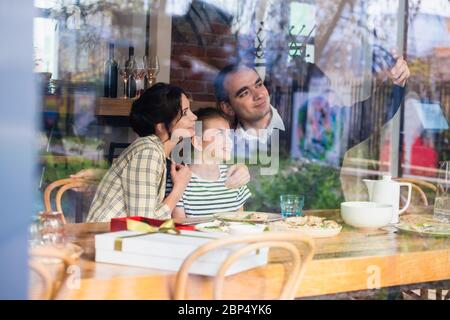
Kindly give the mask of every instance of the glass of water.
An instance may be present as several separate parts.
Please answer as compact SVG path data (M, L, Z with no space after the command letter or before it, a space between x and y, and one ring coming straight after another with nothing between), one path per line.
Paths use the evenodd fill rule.
M63 216L61 212L43 212L40 214L41 226L41 232L42 242L46 245L64 246L65 242L64 221Z
M434 218L439 221L447 223L450 222L450 161L445 161L441 163L439 173L437 187L434 209Z
M41 232L42 226L41 221L39 216L33 216L30 224L28 228L28 235L29 235L28 239L30 247L34 247L38 246L42 244L42 237Z
M280 201L281 213L283 217L300 216L304 215L303 214L302 212L304 204L304 196L302 195L290 194L282 194L280 197Z

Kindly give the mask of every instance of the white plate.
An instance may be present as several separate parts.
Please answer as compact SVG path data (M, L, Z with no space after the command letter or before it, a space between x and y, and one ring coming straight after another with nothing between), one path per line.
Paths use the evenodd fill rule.
M282 218L280 214L269 213L250 211L245 211L241 212L229 212L216 214L215 217L220 220L227 221L242 222L261 223L274 221L279 220ZM249 217L252 213L260 214L264 216L266 218L259 218L253 219Z
M202 223L195 225L195 230L203 232L207 232L210 233L212 232L217 233L224 233L228 232L228 227L226 226L220 227L222 223L221 221L217 220L214 221L205 223Z
M216 221L196 225L195 228L198 231L212 233L210 232L217 233L227 233L232 235L243 234L253 234L260 233L264 232L266 228L266 224L254 224L234 222L226 222L218 220L214 220Z
M228 232L233 235L242 234L256 234L264 232L266 225L264 224L259 224L239 223L230 223L229 228L228 226L229 231Z
M318 228L306 226L298 226L292 227L283 223L275 222L268 225L271 232L272 231L283 231L296 232L304 234L309 236L313 238L320 238L333 237L338 235L342 229L342 225L338 228Z
M430 215L416 215L412 214L410 215L401 216L400 222L394 226L402 231L424 235L434 236L439 237L450 237L450 223L443 223L436 220Z

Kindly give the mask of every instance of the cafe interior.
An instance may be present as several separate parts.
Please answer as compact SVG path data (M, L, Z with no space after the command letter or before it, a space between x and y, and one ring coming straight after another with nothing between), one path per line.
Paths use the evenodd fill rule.
M2 98L1 140L6 149L1 164L4 223L0 225L0 299L65 300L149 299L170 300L250 299L423 300L450 300L450 39L450 2L446 0L247 0L36 0L28 2L1 3L0 33L4 41L0 55L0 83ZM239 156L234 144L231 158L219 168L239 168L249 178L237 188L222 187L243 199L239 210L221 209L206 197L214 187L194 200L195 184L210 183L194 172L183 194L185 215L181 219L170 213L162 218L150 212L135 213L125 210L111 219L92 221L90 210L110 181L106 177L119 168L141 135L134 130L130 114L140 100L162 83L183 88L192 112L200 118L201 110L234 111L227 119L233 140L237 134L251 135L244 111L232 105L242 94L219 100L216 82L219 73L230 65L239 66L232 75L243 70L258 80L244 91L252 94L265 87L270 125L260 128L269 131L270 148L257 157ZM180 144L194 145L193 139L184 138Z

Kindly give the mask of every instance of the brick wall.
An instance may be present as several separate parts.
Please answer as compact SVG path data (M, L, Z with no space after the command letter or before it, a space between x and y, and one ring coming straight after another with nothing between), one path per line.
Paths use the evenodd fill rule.
M235 38L231 33L231 17L225 13L214 7L198 1L193 1L190 10L185 16L177 17L173 17L172 24L172 40L170 82L183 88L187 91L192 94L193 99L197 101L215 101L214 95L213 80L219 70L227 65L236 61L236 42Z

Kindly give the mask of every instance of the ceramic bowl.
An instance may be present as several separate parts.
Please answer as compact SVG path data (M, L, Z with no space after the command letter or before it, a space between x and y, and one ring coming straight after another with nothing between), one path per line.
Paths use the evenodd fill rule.
M345 202L341 204L341 215L345 223L349 225L357 228L366 229L377 229L386 226L391 222L393 213L393 207L390 205L381 204L373 202Z

